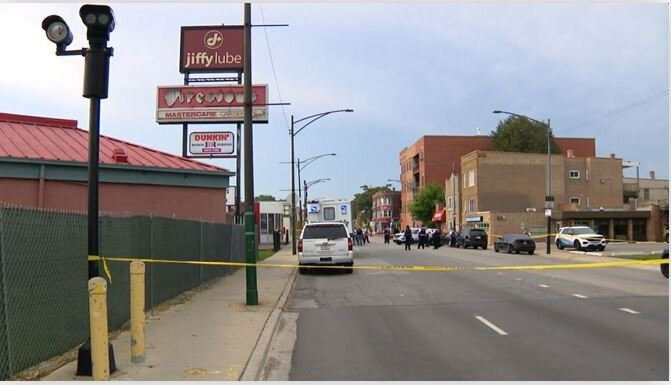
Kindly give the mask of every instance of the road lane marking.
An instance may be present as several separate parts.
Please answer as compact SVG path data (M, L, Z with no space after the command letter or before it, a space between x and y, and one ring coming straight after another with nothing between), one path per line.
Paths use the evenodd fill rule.
M549 288L549 286L544 284L540 284L537 286L544 288Z
M587 299L588 297L583 295L574 293L573 295L572 293L572 296L582 299Z
M501 335L508 335L508 333L507 333L493 324L483 317L477 315L474 317L495 331Z
M523 279L521 278L514 278L518 281L521 281Z
M634 310L626 308L619 308L619 310L632 314L640 314L640 313Z

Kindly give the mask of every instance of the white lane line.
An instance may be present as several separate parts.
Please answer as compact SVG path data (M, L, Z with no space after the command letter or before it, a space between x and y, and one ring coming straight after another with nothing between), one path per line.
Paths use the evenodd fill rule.
M523 279L518 277L514 279L518 280L516 281L520 281Z
M572 293L572 296L582 299L587 299L588 297L583 295L574 293L573 295Z
M540 284L537 286L544 288L549 288L549 286L544 284Z
M508 335L508 333L507 333L493 324L483 317L477 315L474 317L495 331L501 335Z
M640 314L640 313L634 310L626 308L619 308L619 310L632 314Z

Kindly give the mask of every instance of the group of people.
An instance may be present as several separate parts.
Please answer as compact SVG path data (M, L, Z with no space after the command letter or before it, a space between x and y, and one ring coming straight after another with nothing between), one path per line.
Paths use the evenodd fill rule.
M355 241L357 246L361 246L365 244L366 243L370 243L369 236L370 232L368 228L355 227L354 230L354 235Z
M418 232L418 244L417 249L424 249L426 245L433 245L434 249L438 249L441 245L442 241L441 237L442 233L440 229L436 229L429 237L425 227L421 226ZM410 247L413 241L413 236L412 231L408 225L404 232L405 246L405 250L410 250Z

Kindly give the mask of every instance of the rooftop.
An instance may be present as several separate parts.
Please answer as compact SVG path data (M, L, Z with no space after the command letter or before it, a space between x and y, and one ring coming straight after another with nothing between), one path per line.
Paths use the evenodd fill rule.
M11 158L31 160L44 160L87 163L88 159L88 150L89 132L77 127L77 121L34 116L0 113L0 158ZM104 164L133 166L155 168L218 172L229 172L226 169L185 158L113 138L100 134L100 163Z

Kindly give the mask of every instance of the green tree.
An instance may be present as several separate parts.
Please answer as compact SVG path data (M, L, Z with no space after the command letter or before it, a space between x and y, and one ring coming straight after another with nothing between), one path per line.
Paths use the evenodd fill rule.
M369 223L372 218L373 211L372 210L372 196L380 191L390 191L389 185L373 187L366 185L361 186L363 191L355 194L354 198L351 203L351 205L354 221L360 214L361 222L365 224Z
M423 224L433 226L435 225L432 220L435 210L435 203L445 203L445 197L443 189L437 183L430 183L423 188L417 195L414 201L409 208L411 213L414 218L422 222Z
M499 123L496 129L490 133L493 136L492 145L493 150L507 152L543 153L547 153L547 126L541 124L527 119L515 116L510 116ZM551 134L551 152L557 154L562 153Z
M272 195L260 194L254 199L258 202L275 201L276 201L276 198L273 196Z

